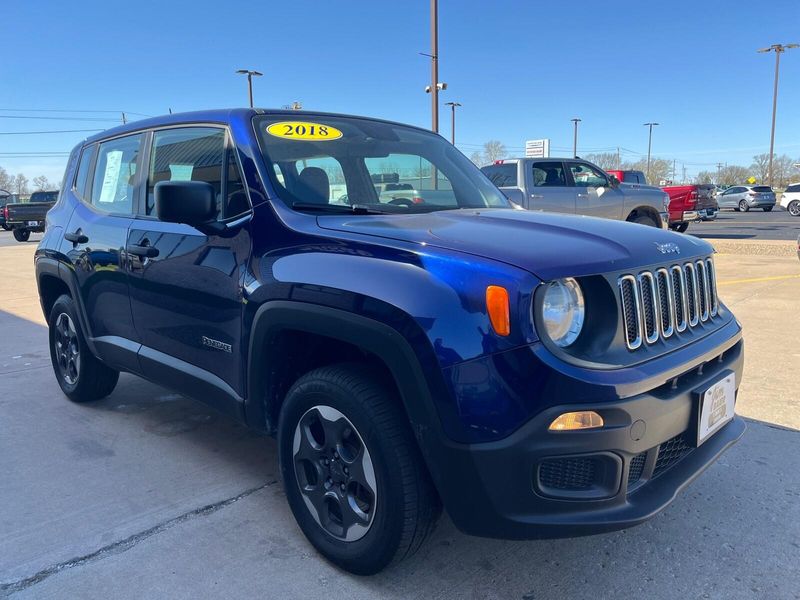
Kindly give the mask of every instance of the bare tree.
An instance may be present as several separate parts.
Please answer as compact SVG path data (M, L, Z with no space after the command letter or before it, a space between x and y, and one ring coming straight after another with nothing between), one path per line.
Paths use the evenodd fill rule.
M12 187L17 194L22 195L29 193L28 180L23 173L19 173L14 177Z
M648 183L652 185L658 185L661 180L669 180L672 169L672 162L666 159L656 158L651 158L650 165L650 171L648 175ZM638 170L647 174L647 161L645 157L635 162L623 163L622 170Z
M694 181L697 184L708 184L713 183L716 176L716 174L708 171L701 171L696 177Z
M506 148L504 144L497 140L490 140L483 144L483 157L486 163L490 163L503 158L506 156Z
M758 155L753 156L753 161L750 168L752 172L753 176L755 176L759 183L767 182L769 178L769 153L763 153Z
M795 171L794 166L795 161L789 156L784 154L773 158L774 183L780 188L783 188L791 182Z
M480 151L475 151L470 155L470 159L475 165L479 166L479 167L484 165L485 163L483 157L483 156Z
M585 159L597 165L605 170L615 170L618 164L617 159L617 153L606 152L608 153L594 153L585 155Z
M9 175L4 168L0 167L0 189L2 189L11 192L14 185L14 177Z
M34 178L32 182L35 187L36 191L45 191L50 189L51 185L49 181L45 175L41 175Z
M720 170L719 183L723 185L740 185L744 183L752 173L751 168L744 167L737 165L728 165Z

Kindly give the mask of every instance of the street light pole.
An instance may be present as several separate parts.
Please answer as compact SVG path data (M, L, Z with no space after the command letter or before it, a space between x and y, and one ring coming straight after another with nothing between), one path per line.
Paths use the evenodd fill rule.
M262 76L263 73L253 70L244 69L240 69L235 72L238 74L242 74L247 75L248 86L249 100L249 104L250 108L254 108L253 98L252 81L252 77L256 76Z
M770 143L768 172L769 180L769 186L773 187L773 168L774 140L776 117L776 113L778 89L779 73L780 55L788 49L800 47L800 44L793 43L791 44L774 44L767 48L760 49L756 52L763 53L774 51L776 56L773 100L772 117Z
M648 180L648 183L650 183L650 176L651 154L652 132L654 126L658 126L660 124L656 122L650 122L643 125L645 126L649 126L648 155L647 153L647 171L646 176Z
M437 134L439 130L438 105L438 93L439 89L438 66L438 0L431 0L430 6L431 14L431 88L432 114L432 131Z
M570 120L574 123L574 129L573 152L573 157L577 159L577 144L578 128L578 124L582 120L579 118L574 118Z
M455 117L456 107L462 106L459 102L446 102L445 104L451 107L451 144L455 145Z

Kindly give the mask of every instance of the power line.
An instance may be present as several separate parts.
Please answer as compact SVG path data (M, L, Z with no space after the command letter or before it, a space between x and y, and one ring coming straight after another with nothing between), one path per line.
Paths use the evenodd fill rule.
M7 132L0 132L0 135L23 135L46 134L74 133L95 132L104 131L102 129L75 129L71 130L47 130L29 131Z
M128 114L146 117L154 117L151 115L131 111L109 110L93 110L71 109L26 109L4 108L0 108L0 112L54 112L77 113L109 113L118 114L122 112Z
M81 121L91 121L114 122L119 122L119 119L114 119L94 117L58 117L42 116L12 115L0 115L0 119L24 119L47 120L58 120Z

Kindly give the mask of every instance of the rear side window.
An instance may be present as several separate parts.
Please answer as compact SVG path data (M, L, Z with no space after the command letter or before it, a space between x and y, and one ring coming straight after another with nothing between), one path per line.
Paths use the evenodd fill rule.
M626 172L624 175L624 182L629 183L634 183L641 184L643 183L643 179L638 172L632 171L634 172Z
M532 164L534 186L539 187L563 187L567 185L567 182L562 162L537 162Z
M499 164L482 167L481 170L490 180L497 187L517 187L517 163L510 163L508 164Z
M223 165L225 150L225 132L222 128L202 127L189 127L157 131L154 133L149 170L147 189L147 202L146 211L148 215L153 214L155 205L154 188L157 183L163 181L199 181L208 183L213 187L220 215L223 211L222 190Z
M139 163L142 137L141 133L111 140L100 144L92 183L91 204L97 208L106 212L124 214L132 214L134 205L135 177Z
M92 145L84 148L81 155L74 186L74 192L79 198L85 201L89 201L88 194L88 187L90 167L96 151L96 145Z
M792 184L787 187L785 191L788 193L795 193L800 192L800 184Z

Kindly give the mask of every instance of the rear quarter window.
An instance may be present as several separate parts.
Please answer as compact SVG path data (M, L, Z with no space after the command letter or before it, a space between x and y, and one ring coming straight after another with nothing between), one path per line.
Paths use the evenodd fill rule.
M517 165L513 163L508 164L492 165L481 168L481 170L490 180L496 187L513 187L517 186Z
M785 191L788 193L795 193L800 192L800 184L792 184L787 187Z

